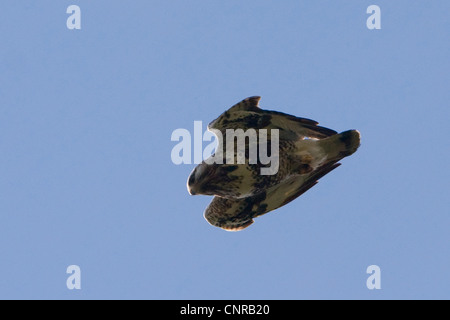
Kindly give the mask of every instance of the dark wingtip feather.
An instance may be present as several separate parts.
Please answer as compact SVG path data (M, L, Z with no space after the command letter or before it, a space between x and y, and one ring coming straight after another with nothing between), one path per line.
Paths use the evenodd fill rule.
M324 127L318 126L319 122L306 118L297 117L292 115L277 111L269 110L265 110L265 112L269 114L282 116L287 119L291 121L296 122L303 127L308 129L318 134L317 137L321 138L325 138L336 134L338 133L334 130Z
M341 165L341 163L331 162L329 163L324 165L318 169L317 169L315 173L310 176L307 182L306 182L291 196L286 199L283 203L283 205L285 205L297 198L317 184L319 179L321 178L333 170Z

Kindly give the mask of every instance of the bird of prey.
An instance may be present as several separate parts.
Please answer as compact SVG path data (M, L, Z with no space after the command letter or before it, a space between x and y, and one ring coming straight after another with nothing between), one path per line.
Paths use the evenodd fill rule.
M339 134L335 131L318 125L316 121L298 117L275 111L264 110L259 107L260 97L255 96L245 99L232 107L208 125L208 129L220 137L216 151L226 149L229 133L237 130L258 132L258 139L264 129L268 138L266 141L246 139L243 157L245 162L238 163L239 150L233 144L231 161L225 161L229 154L214 155L197 166L190 175L187 184L189 193L193 195L199 194L215 196L203 215L209 223L228 231L239 231L252 224L254 218L283 206L298 197L316 184L319 179L340 165L339 161L355 152L360 144L360 133L355 130L349 130ZM250 149L256 145L258 150L266 143L269 150L274 136L273 129L277 134L277 170L272 174L261 174L261 169L268 166L260 161L251 162ZM215 156L215 162L209 161Z

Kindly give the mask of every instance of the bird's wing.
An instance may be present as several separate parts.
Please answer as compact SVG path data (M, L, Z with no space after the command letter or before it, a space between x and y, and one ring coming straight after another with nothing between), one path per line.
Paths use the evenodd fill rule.
M208 125L208 130L212 131L219 130L222 134L226 134L226 129L247 129L251 128L258 129L280 129L280 139L289 139L293 140L302 139L306 137L320 139L328 137L337 133L336 131L323 127L318 126L318 122L310 119L302 118L280 112L260 109L259 106L260 97L255 96L247 98L233 106Z
M340 165L340 163L334 162L330 162L325 164L308 174L292 176L281 183L257 195L240 199L227 199L216 196L207 208L204 214L205 218L210 224L224 229L228 231L238 231L247 227L253 223L253 218L257 217L287 204L301 195L316 184L319 179Z

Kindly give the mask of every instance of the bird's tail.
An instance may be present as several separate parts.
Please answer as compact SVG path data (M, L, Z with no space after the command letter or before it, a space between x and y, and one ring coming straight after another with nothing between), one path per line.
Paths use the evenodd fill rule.
M325 152L327 156L327 161L338 161L343 158L352 155L357 150L360 145L360 133L356 130L349 130L343 132L324 139L318 140L318 141Z

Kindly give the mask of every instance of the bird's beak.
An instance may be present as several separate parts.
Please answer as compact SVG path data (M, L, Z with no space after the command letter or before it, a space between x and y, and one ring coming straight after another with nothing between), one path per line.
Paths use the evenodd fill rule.
M190 195L196 195L196 193L191 186L189 186L188 184L187 189Z

